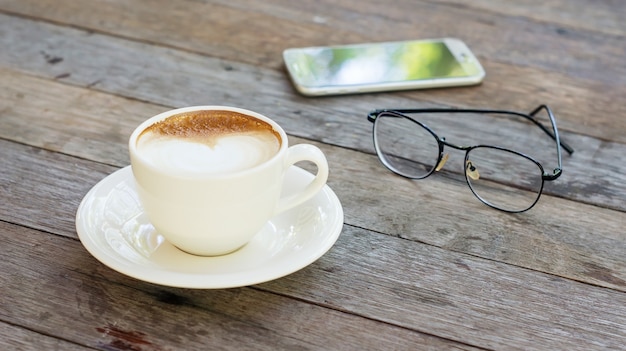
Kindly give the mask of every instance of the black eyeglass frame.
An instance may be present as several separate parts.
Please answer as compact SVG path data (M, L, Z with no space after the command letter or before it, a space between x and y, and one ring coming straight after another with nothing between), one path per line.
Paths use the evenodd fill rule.
M374 124L373 137L374 145L379 159L388 169L397 174L410 179L423 179L435 172L444 155L444 148L446 146L459 150L465 151L465 163L467 163L469 152L477 148L490 148L512 153L528 159L537 165L542 173L541 178L542 180L536 200L527 208L520 210L510 210L501 208L487 201L478 194L476 192L467 178L467 173L464 171L466 181L472 192L479 200L488 206L505 212L516 213L527 211L537 203L543 191L544 181L552 181L560 177L562 173L562 163L561 146L571 155L575 150L560 138L553 113L547 105L540 105L528 114L507 110L481 109L460 109L438 108L412 109L380 109L371 111L367 116L368 120ZM433 130L424 124L404 114L420 114L422 113L466 113L489 114L496 114L522 117L530 121L538 127L554 140L556 144L557 158L557 167L553 169L552 173L546 172L544 167L537 161L531 157L523 153L513 150L497 146L480 144L472 146L462 146L449 143L444 138L440 138ZM428 173L420 177L413 177L403 173L388 163L383 153L380 149L375 131L377 118L382 114L386 114L394 117L405 118L427 130L437 141L439 150L437 162ZM535 115L542 110L546 110L552 127L552 131L535 118Z

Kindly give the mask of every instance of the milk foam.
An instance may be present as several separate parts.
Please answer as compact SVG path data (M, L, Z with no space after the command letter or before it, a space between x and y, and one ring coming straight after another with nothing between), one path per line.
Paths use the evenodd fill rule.
M279 149L279 142L273 134L268 132L254 132L227 134L207 139L200 137L189 138L177 136L161 135L151 132L142 135L137 144L137 151L152 164L158 168L176 173L206 174L217 175L228 174L248 169L259 165L273 157Z

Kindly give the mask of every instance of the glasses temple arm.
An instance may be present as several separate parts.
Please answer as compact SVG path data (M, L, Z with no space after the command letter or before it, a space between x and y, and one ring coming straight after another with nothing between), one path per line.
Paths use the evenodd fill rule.
M541 105L530 113L529 115L510 111L490 110L460 109L443 109L439 108L413 109L382 109L374 110L368 113L368 120L373 123L379 114L383 112L413 113L445 112L458 112L481 113L502 113L518 115L531 121L554 140L556 141L556 137L553 132L533 117L542 109L548 110L547 105ZM570 155L574 153L574 149L559 138L559 143Z
M540 106L531 112L530 112L528 116L523 116L528 118L532 121L541 129L547 134L554 140L556 141L557 139L554 133L534 118L534 117L540 110L545 109L551 114L546 105L540 105ZM574 153L574 149L565 142L559 138L559 143L570 155Z

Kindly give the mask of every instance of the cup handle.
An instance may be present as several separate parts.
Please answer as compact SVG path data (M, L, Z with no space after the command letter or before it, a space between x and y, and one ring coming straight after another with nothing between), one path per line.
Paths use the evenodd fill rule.
M297 162L304 161L310 161L317 165L317 173L314 179L301 191L296 194L280 198L275 211L274 215L281 213L303 203L317 194L326 183L329 172L328 164L325 156L319 148L313 145L307 144L298 144L291 147L287 150L288 154L286 158L285 168L286 170Z

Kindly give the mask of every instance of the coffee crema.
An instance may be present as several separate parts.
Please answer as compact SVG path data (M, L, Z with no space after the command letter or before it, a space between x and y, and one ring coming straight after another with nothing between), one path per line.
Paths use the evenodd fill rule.
M282 141L279 133L268 123L255 117L233 111L219 110L202 110L177 114L151 125L142 132L137 141L137 150L144 158L157 167L164 168L176 173L229 174L251 168L261 164L274 156L280 148Z

